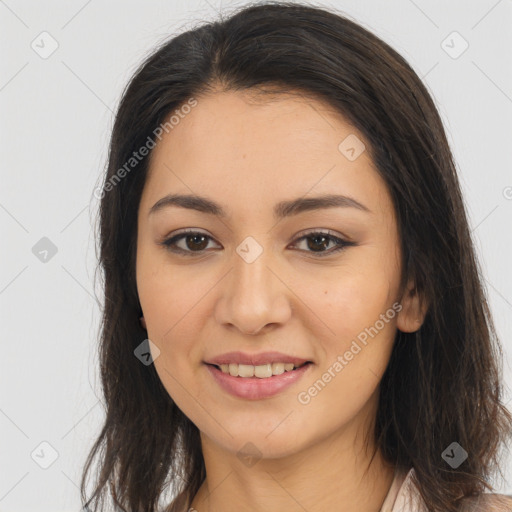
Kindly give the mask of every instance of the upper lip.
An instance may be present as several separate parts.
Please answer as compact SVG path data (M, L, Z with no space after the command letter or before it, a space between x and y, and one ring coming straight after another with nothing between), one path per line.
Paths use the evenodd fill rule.
M241 352L230 352L228 353L222 354L206 361L207 364L217 365L226 364L241 364L257 366L269 363L292 363L297 367L310 360L277 352L266 352L255 354L249 354Z

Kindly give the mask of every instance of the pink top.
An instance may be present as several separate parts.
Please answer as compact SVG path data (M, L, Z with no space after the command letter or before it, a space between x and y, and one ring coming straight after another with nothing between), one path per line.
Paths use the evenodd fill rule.
M401 471L397 469L391 486L382 506L379 512L428 512L428 509L417 488L412 481L414 473L414 467L407 471ZM484 493L477 497L473 498L468 498L461 512L512 512L512 497L499 494Z

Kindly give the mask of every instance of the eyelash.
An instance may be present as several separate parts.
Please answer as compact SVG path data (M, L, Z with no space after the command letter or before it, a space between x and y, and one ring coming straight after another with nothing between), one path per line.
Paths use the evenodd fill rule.
M320 235L328 238L332 241L334 241L340 245L332 250L316 252L312 251L304 251L311 253L317 257L321 258L339 252L347 247L356 245L355 243L344 240L336 236L329 230L325 231L310 231L296 239L293 243L295 244L305 239ZM204 254L207 250L194 251L186 250L173 246L176 242L191 235L201 235L213 240L209 235L190 229L181 232L159 243L171 252L184 255L188 257L192 257Z

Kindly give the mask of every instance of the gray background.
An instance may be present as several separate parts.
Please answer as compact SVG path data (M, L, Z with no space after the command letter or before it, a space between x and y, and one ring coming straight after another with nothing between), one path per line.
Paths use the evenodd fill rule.
M203 20L209 20L243 2L193 1L30 1L0 0L0 34L2 53L0 82L2 181L0 193L0 222L3 234L0 273L0 299L2 336L0 422L1 439L0 512L80 510L78 488L82 465L103 419L97 370L96 342L102 293L95 281L94 221L99 203L92 195L106 160L108 139L120 93L139 62L156 43ZM512 71L509 52L512 48L512 0L451 1L397 0L387 2L346 0L317 3L341 10L392 45L409 61L431 92L443 118L456 159L474 237L498 331L504 345L504 371L508 397L512 374L510 367L512 348L512 247L511 236L512 198L511 147L512 135ZM503 468L508 481L496 489L512 493L512 465L508 456Z

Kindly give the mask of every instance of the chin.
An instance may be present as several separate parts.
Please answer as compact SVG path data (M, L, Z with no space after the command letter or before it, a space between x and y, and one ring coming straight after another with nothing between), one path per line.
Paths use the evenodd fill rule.
M221 448L234 454L243 462L246 458L251 459L275 459L284 458L294 454L303 449L309 444L314 444L306 441L304 429L300 431L295 429L280 427L274 430L262 426L258 428L253 425L246 424L246 426L240 425L238 429L230 428L229 430L231 437L224 431L220 432L218 430L212 435L208 434L208 431L201 431Z

